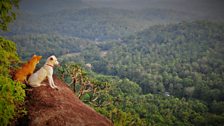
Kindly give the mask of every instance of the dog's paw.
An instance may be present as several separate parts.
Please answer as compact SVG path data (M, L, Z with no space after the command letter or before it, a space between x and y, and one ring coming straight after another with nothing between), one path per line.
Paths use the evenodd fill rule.
M47 84L41 84L41 86L47 86Z
M57 89L60 89L56 86L49 86L53 89L59 90Z
M53 87L57 90L61 89L57 86Z

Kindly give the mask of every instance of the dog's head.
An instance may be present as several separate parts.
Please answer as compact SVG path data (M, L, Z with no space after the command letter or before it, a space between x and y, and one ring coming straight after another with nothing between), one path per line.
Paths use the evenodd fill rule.
M42 56L33 55L33 56L29 62L35 63L35 64L39 63L40 59L41 61Z
M57 59L53 54L52 56L48 57L47 62L48 64L55 65L59 65L59 63Z

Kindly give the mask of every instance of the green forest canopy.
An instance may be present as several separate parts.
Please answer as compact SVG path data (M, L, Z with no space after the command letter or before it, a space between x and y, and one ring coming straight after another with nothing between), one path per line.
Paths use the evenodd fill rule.
M143 125L163 124L175 125L223 125L224 101L224 88L223 84L224 80L223 76L224 66L223 56L224 38L224 24L204 21L197 21L193 22L183 22L178 24L162 25L153 26L143 31L121 39L121 41L112 41L98 42L81 40L73 38L68 38L58 35L32 35L8 37L17 42L18 50L22 50L28 54L33 52L27 47L31 47L37 42L49 44L49 46L54 42L54 50L48 51L38 51L39 55L44 55L52 53L56 53L63 56L59 60L70 61L75 61L83 64L87 63L91 63L95 72L119 77L122 81L116 79L110 78L106 81L111 81L115 83L111 93L108 97L112 97L112 101L116 101L117 97L121 101L119 104L115 102L113 105L95 109L115 121L118 126L123 121L111 116L115 113L122 116L120 119L126 119L126 123L131 120L137 118L134 122ZM135 85L132 90L137 93L129 94L124 85L128 85L129 81ZM45 44L37 44L36 48L44 50L48 50L48 46L42 46ZM141 111L136 107L135 102L142 104ZM60 46L61 42L66 42L69 48ZM173 104L181 106L180 110L173 108ZM164 114L163 111L170 114L170 119L166 120L168 115ZM149 98L158 99L153 101L148 100ZM167 98L165 94L172 95ZM143 98L142 102L137 100ZM146 108L148 107L155 107L152 109ZM26 46L23 46L24 42L26 42ZM106 54L102 56L102 51ZM191 119L196 117L196 121ZM65 54L70 52L71 55ZM153 114L155 108L155 116ZM124 81L126 77L128 80ZM118 92L113 93L114 90ZM140 93L138 89L140 87ZM131 119L125 118L130 117Z
M66 23L63 28L55 27L60 32L94 40L117 39L123 36L120 41L102 42L96 42L84 40L73 37L67 37L59 35L52 35L52 26L44 27L37 27L31 23L29 28L24 31L20 31L23 21L19 22L19 26L15 31L21 34L17 36L13 36L9 33L8 38L14 40L18 47L19 53L22 58L26 58L33 54L33 49L40 55L46 56L53 54L60 56L60 59L66 61L75 61L83 64L88 63L92 63L95 73L90 70L87 72L92 80L101 87L99 91L101 96L96 100L99 106L95 106L89 103L87 98L91 98L91 93L82 98L85 102L112 120L114 124L118 126L153 125L203 125L215 126L224 124L224 88L223 84L224 80L224 50L224 24L204 21L188 22L183 22L178 24L164 25L158 25L137 33L133 35L133 31L152 24L148 24L143 21L143 25L138 25L138 19L127 16L121 20L115 20L108 22L99 18L108 14L109 8L95 16L95 25L88 19L86 23L94 27L86 27L86 25L80 25L73 33L70 25L76 25L83 21L82 18L92 14L88 8L74 12L78 20L76 22ZM2 55L0 69L0 88L1 92L0 115L0 121L3 125L7 125L11 119L21 112L24 113L23 108L18 109L17 104L23 104L25 93L22 85L11 80L9 72L13 67L13 63L18 62L18 59L14 43L1 37L1 47L0 54ZM7 30L8 23L15 19L15 14L11 9L18 6L18 0L4 2L0 2L1 12L1 20L0 29ZM56 14L49 13L54 16L52 19L46 14L43 21L38 23L45 25L46 21L50 20L59 26L63 22L60 17L66 13L62 11ZM154 13L144 13L140 17L145 17L148 22L147 15L154 16ZM123 11L124 13L112 16L120 18L130 11ZM98 12L105 9L95 9L91 8L92 11ZM167 16L165 20L172 21L173 17ZM169 15L176 12L169 11L164 15ZM29 35L22 35L23 32L30 34L31 30L33 34ZM109 92L105 90L105 83L108 87ZM104 106L103 102L109 102L110 104ZM161 21L164 16L157 17ZM30 20L37 18L33 16ZM131 35L124 38L124 35ZM95 30L85 30L89 28ZM106 74L111 76L102 75L100 74ZM161 13L157 10L155 13ZM179 20L185 17L175 19Z

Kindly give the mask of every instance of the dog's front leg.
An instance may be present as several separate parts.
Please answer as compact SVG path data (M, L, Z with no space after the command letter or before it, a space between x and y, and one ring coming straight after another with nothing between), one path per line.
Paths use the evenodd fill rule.
M49 83L52 89L53 88L57 88L58 90L58 88L54 83L52 76L48 76Z
M52 79L52 85L53 87L58 89L58 88L55 84L53 78Z
M52 83L52 77L50 76L48 76L48 81L51 88L55 88Z

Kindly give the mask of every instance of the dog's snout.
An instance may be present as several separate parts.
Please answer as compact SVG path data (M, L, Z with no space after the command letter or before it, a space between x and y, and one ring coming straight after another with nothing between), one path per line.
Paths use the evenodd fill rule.
M60 64L57 60L55 63L55 65L61 66L60 65Z

